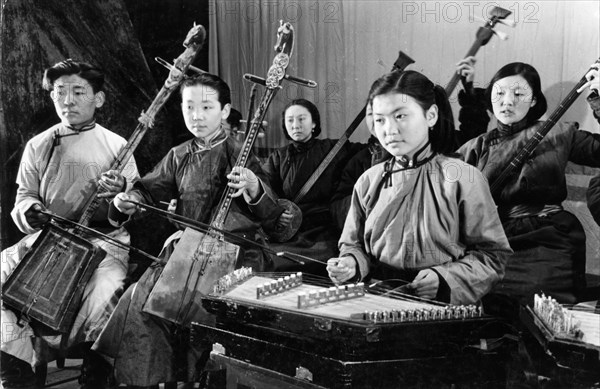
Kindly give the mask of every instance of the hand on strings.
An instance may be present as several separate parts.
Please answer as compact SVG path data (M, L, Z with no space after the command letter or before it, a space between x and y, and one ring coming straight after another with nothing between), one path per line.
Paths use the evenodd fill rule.
M340 284L344 282L353 278L356 274L356 268L357 264L355 258L348 256L344 256L346 257L332 258L327 261L327 268L328 274L331 280L336 284Z
M99 186L104 189L104 192L98 194L98 198L109 198L113 197L125 189L125 178L116 170L109 170L109 171L102 173L100 178L98 181Z
M416 295L423 298L432 299L436 297L438 290L440 281L438 276L436 272L430 269L425 269L420 271L412 282L408 284L408 288L413 289Z
M27 222L32 228L36 229L40 228L50 220L50 217L39 212L42 211L48 211L42 204L38 203L32 205L24 214L25 218Z
M473 82L475 75L475 69L474 67L477 59L473 56L469 56L457 63L457 73L466 78L466 82Z
M134 214L137 210L137 206L127 200L132 200L138 202L140 201L137 197L129 195L123 192L116 195L113 201L114 206L122 213L129 215Z
M599 71L600 67L600 63L594 63L591 67L590 71L586 73L585 77L588 81L579 88L576 92L580 93L584 90L589 87L592 92L599 93L600 82Z
M276 223L276 227L278 230L282 230L288 227L291 223L293 219L293 215L290 211L286 210L282 212L282 213L279 217Z
M249 203L255 200L259 197L261 189L259 181L255 174L249 169L239 166L235 166L227 176L229 180L228 186L237 190L232 195L232 197L238 197L243 194L245 200Z

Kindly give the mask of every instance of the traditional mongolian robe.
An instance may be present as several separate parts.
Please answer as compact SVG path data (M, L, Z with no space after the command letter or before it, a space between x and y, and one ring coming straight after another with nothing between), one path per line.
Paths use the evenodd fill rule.
M361 144L346 143L306 195L301 200L298 205L302 212L302 224L298 232L287 242L282 243L270 242L274 249L278 251L288 251L320 260L324 262L337 255L337 243L340 231L333 219L331 208L332 197L338 185L342 170L350 158L365 146ZM302 187L317 168L337 141L329 139L318 139L312 138L307 143L292 142L288 145L273 152L263 167L273 190L281 198L293 200ZM284 259L275 258L275 269L279 271L294 270L300 270L295 265ZM324 265L317 264L316 266L308 265L308 269L303 266L302 270L326 274Z
M486 183L480 172L460 160L440 155L433 155L428 146L421 160L409 167L392 167L393 160L373 166L361 176L355 185L349 212L340 241L340 256L351 256L356 259L359 278L363 279L369 276L384 278L388 269L394 269L409 282L420 269L432 268L440 278L440 290L447 289L449 293L447 300L454 304L474 304L502 278L506 255L511 252Z
M184 349L185 345L177 346L179 327L167 321L144 312L143 307L163 269L162 265L154 264L149 267L139 281L129 287L120 300L116 309L93 349L114 361L115 375L117 383L140 386L149 386L164 382L173 382L177 380L178 367L175 355ZM178 200L176 214L208 224L216 212L223 193L228 185L227 175L235 164L241 145L221 131L208 145L197 139L190 140L170 150L152 171L135 183L131 193L142 198L145 203L156 204L160 201ZM264 243L259 228L271 226L283 210L275 202L268 186L264 184L264 175L256 158L251 157L247 167L253 171L261 181L263 195L255 202L248 205L241 196L234 200L226 220L225 229L238 233L244 237ZM249 266L258 271L263 271L268 265L269 259L262 251L252 247L241 247L238 265ZM182 231L178 231L167 240L159 258L167 260L182 235Z
M371 136L368 141L368 146L354 155L348 162L342 171L340 181L332 198L331 205L331 211L337 226L340 230L343 229L344 223L349 210L353 189L356 182L361 175L372 166L389 158L390 154L383 148L375 136Z
M80 131L76 131L62 124L58 124L31 139L25 147L17 178L18 189L15 206L11 214L15 223L22 232L29 234L18 243L2 252L2 270L12 261L19 262L38 237L40 232L27 223L24 214L33 204L41 204L57 215L76 221L81 217L84 204L96 190L100 174L108 170L125 144L125 139L97 124L88 125ZM88 240L103 248L107 253L85 288L82 304L71 332L67 341L62 343L69 346L84 342L90 342L96 339L115 306L126 275L128 264L128 251L106 242L85 236ZM19 326L15 314L4 306L1 313L2 327L2 351L35 365L36 361L45 357L34 353L31 338L34 334L29 325ZM102 202L90 225L124 243L129 244L129 235L126 230L112 228L107 221L108 202ZM133 157L122 172L129 184L139 176ZM60 347L61 337L43 337L53 347Z
M494 197L509 242L515 254L508 260L504 279L493 292L513 297L524 303L530 302L534 293L545 293L564 303L574 303L577 299L578 288L585 286L585 235L583 227L576 217L563 209L562 202L568 197L565 173L568 160L581 165L600 167L600 135L580 130L573 125L558 125L550 131L516 173L512 175ZM528 124L524 120L512 126L503 125L466 143L458 150L464 157L466 161L479 169L490 183L494 182L508 164L533 136L543 122Z

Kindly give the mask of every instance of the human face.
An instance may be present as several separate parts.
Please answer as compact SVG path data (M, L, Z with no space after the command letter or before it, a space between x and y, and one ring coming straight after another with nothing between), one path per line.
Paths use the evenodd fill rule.
M379 141L389 153L396 157L406 156L410 158L429 141L429 128L437 122L437 105L433 105L425 112L414 98L404 94L394 93L389 94L379 95L374 98L372 102L374 123L374 130Z
M313 130L316 126L308 109L300 105L292 105L285 111L285 124L287 133L294 141L304 143L311 139Z
M501 79L494 83L491 95L491 101L494 114L498 121L506 125L510 125L521 121L527 114L530 108L537 104L533 96L532 89L525 79L519 75L513 75Z
M221 126L221 122L225 120L228 116L230 111L230 103L221 108L218 93L215 89L205 85L200 84L186 87L182 90L182 112L186 126L191 133L197 138L201 138L206 141L211 140Z
M62 76L56 79L53 85L53 89L50 94L54 103L55 109L63 124L78 128L82 127L93 120L96 108L101 107L105 101L105 97L103 92L94 93L92 87L87 80L77 75L76 74Z

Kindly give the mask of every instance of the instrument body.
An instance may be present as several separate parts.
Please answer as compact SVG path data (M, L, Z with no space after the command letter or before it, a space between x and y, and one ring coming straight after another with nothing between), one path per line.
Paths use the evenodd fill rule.
M70 328L76 317L85 286L100 262L104 259L106 252L83 238L59 227L49 222L26 254L13 271L3 286L2 302L29 318L37 321L56 331L67 332ZM45 257L44 261L36 260Z
M294 197L293 201L285 199L281 199L281 205L294 215L292 222L294 227L289 231L279 231L269 232L270 237L277 242L285 242L291 239L302 224L302 211L297 205L308 193L321 176L326 170L353 133L358 127L365 117L366 111L366 106L364 106L345 132L334 145L313 173L307 180ZM391 71L402 71L414 61L404 53L400 51Z
M202 320L206 315L202 313L201 298L209 292L217 279L234 270L238 259L239 247L224 240L222 235L214 230L204 233L187 228L181 237L147 300L142 310L178 325L189 326L192 321ZM245 140L234 166L245 167L247 163L263 119L285 73L293 47L293 29L290 23L283 24L278 31L278 41L275 47L276 54L266 80L267 90L255 112ZM210 226L222 231L233 200L232 195L236 190L227 185Z
M539 344L546 356L544 368L548 370L544 375L549 375L559 379L565 379L564 385L576 387L592 387L600 377L600 337L599 332L600 312L582 312L587 320L582 320L580 325L583 332L595 338L593 342L588 342L561 333L557 333L529 306L521 306L520 311L520 319L526 328Z
M483 364L498 364L503 355L489 352L484 358L476 352L465 352L465 347L471 344L479 344L479 339L502 335L502 326L496 326L496 319L486 316L473 318L387 323L358 319L356 314L368 309L436 307L435 303L366 294L364 296L303 309L296 306L296 296L308 290L328 290L324 287L307 284L283 292L277 295L256 298L255 285L263 282L258 276L243 282L224 294L206 296L203 300L205 309L215 315L215 326L193 324L192 331L197 342L205 340L222 344L228 356L248 361L262 367L293 376L294 369L301 366L311 371L314 383L328 387L388 387L404 380L420 379L426 366L439 371L448 369L446 379L451 383L453 379L477 382L476 369L467 373L471 368ZM452 365L457 360L469 361L469 368L460 372ZM490 374L497 374L496 380L504 380L502 369L496 369Z
M21 312L49 327L61 332L68 332L80 306L84 288L89 281L94 271L107 253L80 237L85 236L84 228L76 227L70 232L49 224L20 263L18 267L12 272L3 288L3 299L18 312ZM206 34L204 27L198 24L190 30L184 42L185 51L175 60L175 66L171 70L169 76L146 112L142 114L139 124L112 164L110 169L122 172L140 143L147 130L153 126L154 117L183 80L186 72L197 54L201 50ZM88 199L78 223L83 226L88 226L103 199L96 196L104 190L99 185ZM57 289L43 288L34 295L29 285L36 284L37 279L57 285ZM62 248L58 254L53 244Z

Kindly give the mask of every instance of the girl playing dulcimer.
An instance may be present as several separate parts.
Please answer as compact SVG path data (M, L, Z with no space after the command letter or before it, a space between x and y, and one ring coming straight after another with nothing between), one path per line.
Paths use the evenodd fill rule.
M340 256L329 260L327 268L330 278L337 283L369 277L381 279L396 277L411 281L408 286L417 296L458 304L475 303L490 290L503 276L505 256L511 252L487 185L480 172L459 160L443 154L451 151L454 127L450 107L444 90L416 71L391 72L374 82L370 90L368 104L372 105L375 132L383 147L392 155L390 159L367 170L356 183L349 212L339 244Z

